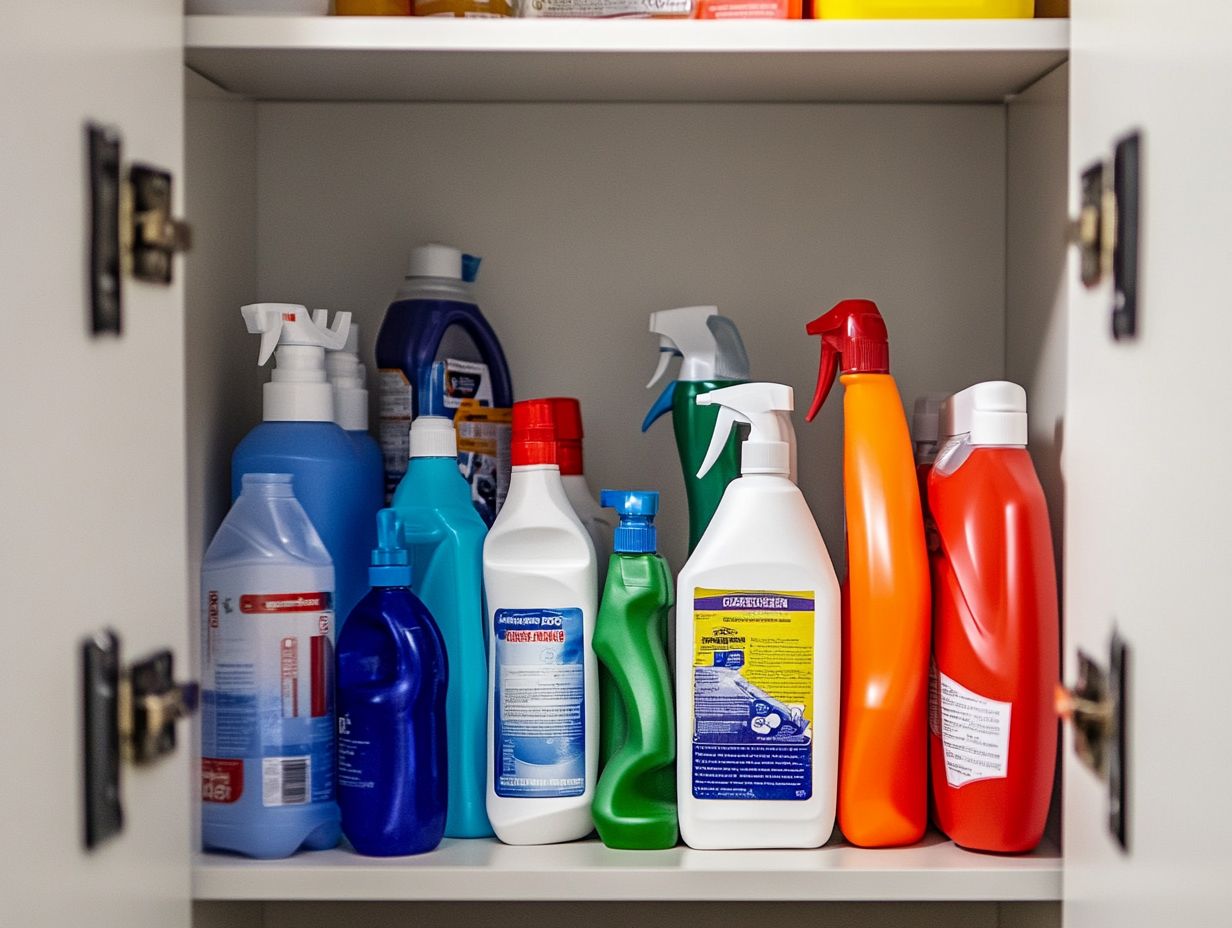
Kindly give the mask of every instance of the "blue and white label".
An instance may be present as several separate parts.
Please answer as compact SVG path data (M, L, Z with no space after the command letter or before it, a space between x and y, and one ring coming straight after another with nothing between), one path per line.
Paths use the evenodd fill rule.
M498 797L556 798L581 796L585 789L585 701L583 612L577 608L559 609L497 609L494 616L495 648L494 701L494 787Z

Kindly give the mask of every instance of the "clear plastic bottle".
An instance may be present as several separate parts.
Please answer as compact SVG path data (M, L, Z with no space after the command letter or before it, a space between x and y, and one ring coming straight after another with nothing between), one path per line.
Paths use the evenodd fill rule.
M287 857L300 848L322 849L334 847L340 839L340 814L335 799L334 736L334 570L328 552L296 497L291 474L248 473L242 477L241 492L207 550L202 567L202 832L204 846L260 858Z

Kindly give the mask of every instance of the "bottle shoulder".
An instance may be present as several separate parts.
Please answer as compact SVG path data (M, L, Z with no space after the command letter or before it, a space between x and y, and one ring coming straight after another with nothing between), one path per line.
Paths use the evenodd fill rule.
M285 457L290 460L307 460L327 458L342 460L355 460L357 453L356 444L346 431L333 422L265 421L252 428L235 448L235 459L265 455Z

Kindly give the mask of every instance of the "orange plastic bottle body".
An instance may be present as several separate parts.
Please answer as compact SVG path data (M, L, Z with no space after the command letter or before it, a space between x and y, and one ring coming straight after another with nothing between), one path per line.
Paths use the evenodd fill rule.
M848 606L843 615L843 693L838 814L842 834L854 844L871 847L910 844L922 838L927 822L927 691L930 642L930 582L918 483L905 415L894 380L889 374L843 374L845 425L844 473L848 552Z
M412 0L334 0L334 15L348 16L352 15L405 16L411 15Z
M935 560L934 649L938 688L946 685L953 701L950 710L939 688L930 721L933 805L937 824L955 843L974 849L1005 853L1030 851L1040 842L1050 806L1056 756L1057 720L1053 706L1054 688L1059 676L1059 611L1053 546L1045 497L1028 453L1024 448L977 447L952 474L935 467L929 478L929 504L942 546ZM954 725L945 735L952 747L948 763L942 728Z

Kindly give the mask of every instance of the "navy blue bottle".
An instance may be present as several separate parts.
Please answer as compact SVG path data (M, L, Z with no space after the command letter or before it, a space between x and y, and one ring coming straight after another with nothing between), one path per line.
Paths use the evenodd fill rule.
M490 526L507 493L509 480L509 447L513 398L509 368L497 336L475 302L472 285L481 260L446 245L430 244L417 247L412 253L408 273L379 330L375 351L379 371L380 401L379 437L384 460L387 504L407 471L410 421L420 415L447 416L459 423L459 467L471 487L473 505Z
M441 841L445 828L448 786L446 715L447 664L443 639L431 614L410 589L411 573L407 551L402 547L400 523L394 509L381 509L377 516L378 546L373 552L370 573L372 589L354 608L339 637L337 697L338 739L338 797L344 834L358 853L371 856L402 856L432 851Z

